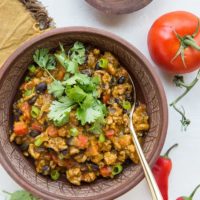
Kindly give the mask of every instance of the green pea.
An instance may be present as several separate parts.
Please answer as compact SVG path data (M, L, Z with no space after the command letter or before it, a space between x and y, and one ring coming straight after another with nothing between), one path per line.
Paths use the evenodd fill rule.
M123 101L122 103L122 107L126 110L130 110L131 108L131 103L128 101Z
M70 131L70 135L74 137L78 136L78 132L77 128L71 128Z
M112 171L112 175L114 176L122 172L123 168L121 164L115 164L117 165L113 166Z
M59 171L57 170L52 170L50 176L51 174L51 179L56 181L57 180L59 179L60 175Z
M43 142L42 138L40 137L36 138L36 140L34 141L34 145L37 147L41 146Z
M105 137L103 133L99 135L99 142L105 142L106 138L105 140Z
M102 59L99 59L98 63L99 65L99 67L104 68L104 69L108 67L108 60L104 58L100 58Z
M32 106L31 111L31 115L33 118L37 118L38 117L40 113L40 109L38 107L34 106Z
M36 69L37 68L33 65L29 65L28 69L31 73L35 73Z

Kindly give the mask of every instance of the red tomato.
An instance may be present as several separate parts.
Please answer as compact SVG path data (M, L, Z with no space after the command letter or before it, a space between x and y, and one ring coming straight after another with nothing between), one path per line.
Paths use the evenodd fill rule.
M114 137L115 131L111 129L107 131L106 132L105 134L107 138L111 138L113 135Z
M28 129L27 125L23 122L15 122L14 125L14 133L17 135L21 135L22 136L27 134L28 133Z
M111 171L110 167L106 166L105 166L101 168L100 169L100 174L104 177L109 177L111 175Z
M78 135L80 136L76 137L76 142L75 142L77 147L81 148L85 148L87 145L88 141L88 137L84 135Z
M103 103L106 104L107 104L110 99L110 95L108 93L107 95L103 95Z
M32 123L31 127L34 131L35 130L42 132L43 129L41 124L38 122L36 121Z
M30 111L31 109L29 104L27 103L29 102L24 102L21 107L21 109L23 113L24 120L29 120L31 116L30 115Z
M200 44L200 29L194 37L189 37L194 34L198 27L198 22L199 18L191 13L182 11L177 11L175 12L167 13L156 20L152 26L148 34L148 46L150 54L154 62L159 66L164 69L173 73L186 73L191 72L199 68L200 64L200 47L198 47ZM175 59L175 56L179 49L181 45L186 46L183 50L184 54L184 59L182 59L180 53ZM183 39L182 44L175 33L175 32ZM198 46L196 48L188 44L192 42ZM183 60L185 60L185 65L183 61Z
M51 137L57 137L58 136L58 132L56 128L53 126L49 126L46 131L47 131L47 134Z

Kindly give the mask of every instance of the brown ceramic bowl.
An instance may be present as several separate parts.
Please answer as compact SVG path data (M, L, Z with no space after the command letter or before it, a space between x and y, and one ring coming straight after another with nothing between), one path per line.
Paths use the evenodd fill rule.
M88 3L95 8L107 14L127 14L138 10L143 8L148 5L148 4L152 2L152 0L84 0Z
M68 28L54 29L43 34L27 42L15 51L5 63L1 69L0 78L0 161L4 168L15 181L24 188L36 195L44 199L51 200L79 200L100 199L102 200L113 199L129 190L138 184L144 177L142 169L140 165L129 164L120 175L113 179L98 179L93 183L80 186L74 186L68 183L66 180L52 181L48 178L37 174L32 163L24 157L16 145L9 142L9 131L12 126L12 106L15 95L21 80L28 66L32 61L32 56L35 50L42 47L53 48L57 48L59 42L69 45L78 40L85 43L89 43L98 47L103 50L110 51L115 55L128 71L135 82L137 94L138 98L147 105L148 113L150 117L150 129L145 139L143 150L148 162L151 166L156 160L161 150L166 136L168 121L168 114L166 98L162 85L157 75L153 70L151 65L143 55L135 48L130 44L117 36L107 32L91 28L77 27L70 27Z

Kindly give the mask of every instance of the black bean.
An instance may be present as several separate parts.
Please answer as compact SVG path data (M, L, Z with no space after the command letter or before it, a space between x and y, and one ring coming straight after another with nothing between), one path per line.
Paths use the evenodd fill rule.
M123 110L123 114L127 114L128 112L128 110L124 109Z
M121 101L117 98L114 99L115 103L119 104L120 102Z
M14 110L14 118L17 122L19 119L19 118L23 113L20 109L16 108Z
M50 167L46 165L42 167L42 170L45 171L49 171L50 169Z
M67 145L73 145L73 138L71 137L69 139L68 137L66 141Z
M44 175L48 175L50 171L50 167L47 165L46 165L42 167L42 174Z
M35 89L37 93L44 93L45 92L47 88L47 84L44 82L42 82L38 84Z
M24 151L28 150L29 144L25 142L26 143L22 143L20 146L20 148L23 152Z
M30 99L28 101L29 104L32 105L34 104L37 99L38 96L34 95L36 96L34 96Z
M38 130L31 130L29 133L29 134L31 137L35 137L41 134L42 133Z
M102 68L99 66L99 62L97 62L95 66L95 70L100 70Z
M93 171L98 171L99 170L99 166L95 164L91 163L90 166Z
M133 99L131 94L130 93L126 93L125 95L125 99L130 102L132 102Z
M92 73L91 69L85 69L80 72L89 76L93 75L92 74Z
M59 152L61 153L61 154L65 156L66 154L67 156L68 150L66 149Z
M117 83L119 84L123 84L125 82L126 78L123 76L122 76L118 79Z
M117 81L115 77L112 77L110 82L110 86L115 86L117 83Z
M81 171L85 172L89 171L89 169L87 165L85 164L81 164L80 168L81 170Z

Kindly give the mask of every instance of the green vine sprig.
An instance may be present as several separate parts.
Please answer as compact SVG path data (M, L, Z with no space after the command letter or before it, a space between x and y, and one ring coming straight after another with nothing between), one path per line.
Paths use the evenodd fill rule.
M187 95L192 88L196 85L200 78L200 71L199 69L196 76L192 82L188 84L185 83L183 76L177 75L175 76L173 81L177 87L184 88L185 90L182 94L173 101L170 105L171 106L181 115L181 119L180 121L182 125L182 129L185 131L186 131L188 126L189 126L191 122L186 116L185 111L182 105L179 109L177 106L177 103L186 95Z

